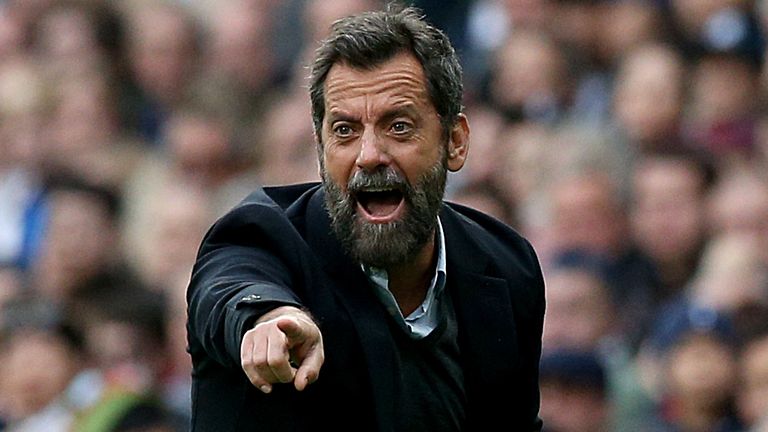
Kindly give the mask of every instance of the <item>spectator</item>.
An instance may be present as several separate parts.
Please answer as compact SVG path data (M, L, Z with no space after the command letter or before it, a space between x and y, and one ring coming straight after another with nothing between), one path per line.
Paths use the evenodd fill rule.
M689 282L697 266L707 238L706 207L706 194L712 181L713 170L692 153L678 152L645 154L635 162L632 174L632 200L630 208L630 216L633 238L639 248L652 259L659 273L661 286L654 299L657 304L667 301L681 293Z
M749 168L724 172L720 179L715 185L709 198L706 217L711 231L716 234L721 233L741 233L754 238L758 240L763 251L763 261L768 264L768 184L765 179Z
M197 246L210 223L215 219L215 209L219 207L213 203L212 193L186 183L158 182L155 178L145 179L136 182L135 189L131 189L127 201L130 205L126 207L122 239L127 258L136 270L142 282L154 290L165 291L178 286L175 282L181 273L188 277L197 252Z
M748 341L741 352L739 360L741 375L741 390L738 394L738 406L740 415L746 426L754 428L748 430L757 432L764 431L768 420L768 332L754 336L752 340Z
M568 351L557 351L542 356L540 369L541 391L541 412L543 417L549 420L542 431L551 432L608 432L608 403L606 395L606 382L604 370L596 356L588 352Z
M511 207L506 198L501 190L491 183L482 182L471 184L466 184L451 194L451 200L464 205L474 208L494 217L499 220L512 225L511 215L512 215Z
M152 206L153 195L163 195L168 188L178 187L193 190L189 193L196 194L195 189L199 189L203 195L210 195L209 202L214 208L212 213L218 214L236 204L242 197L243 193L261 183L252 157L235 143L235 124L218 107L194 97L189 103L170 112L163 135L163 148L147 154L137 165L126 185L125 190L132 207Z
M191 106L172 111L168 119L164 135L164 144L171 167L180 179L210 190L220 187L237 174L240 168L238 164L246 162L237 153L234 146L232 125L224 116L204 107Z
M681 51L693 57L705 51L724 53L725 52L736 53L749 59L756 64L761 63L763 51L764 41L757 23L757 19L750 3L746 2L733 2L726 0L716 0L706 3L687 0L671 0L663 4L667 18L672 25L673 35Z
M49 304L16 302L7 304L3 314L2 361L0 368L0 385L2 395L0 415L12 431L67 431L74 420L75 414L65 399L66 389L83 365L82 339L72 326L56 321L56 309Z
M278 101L285 88L287 78L278 63L280 59L271 52L274 48L277 32L274 7L266 2L255 2L247 0L237 0L218 5L210 13L208 25L208 36L201 45L204 58L200 77L196 79L193 92L204 93L201 97L207 100L217 100L216 104L226 110L226 116L234 121L234 139L247 148L250 154L262 154L263 143L259 131L270 127L265 118L267 111Z
M254 100L250 103L259 103L265 94L269 93L277 83L275 59L269 52L273 44L274 30L270 7L256 2L244 0L235 0L221 5L215 9L210 25L210 31L205 48L207 73L238 89L238 94Z
M27 57L3 63L0 67L0 262L14 264L25 270L37 255L41 240L43 215L42 206L42 163L46 118L49 107L46 81L40 71Z
M176 274L175 279L164 291L165 305L164 309L166 342L165 350L167 354L167 367L159 378L157 394L167 408L186 425L190 424L192 412L192 401L191 397L192 389L192 362L187 351L186 328L187 317L186 308L185 288L189 281L189 276L186 272L182 274ZM187 430L187 426L182 430Z
M507 155L513 151L510 143L516 143L513 132L508 132L506 126L507 122L500 113L480 101L472 101L467 108L468 114L474 119L473 134L473 154L480 161L474 162L468 162L465 168L459 173L455 173L449 179L448 189L459 188L464 184L468 184L480 182L498 182L501 187L499 174L506 172L504 162L508 159Z
M585 264L569 263L554 267L548 272L547 283L548 314L545 319L543 338L543 347L545 351L565 348L584 351L596 350L612 336L618 337L622 330L615 325L618 319L610 294L601 277L598 269L589 270Z
M262 183L270 185L294 182L303 182L317 180L319 176L317 166L317 153L311 145L306 145L313 140L313 133L311 123L300 120L309 115L309 109L304 98L299 96L297 87L294 92L290 92L285 100L276 102L265 115L265 128L262 143L261 156L258 168L259 175L262 179Z
M596 27L600 36L595 43L600 58L604 59L605 67L609 68L616 67L621 60L626 54L640 49L644 46L666 39L668 31L664 22L664 16L656 3L645 0L630 0L618 2L599 2L598 23Z
M614 86L613 113L620 133L629 143L629 148L636 153L678 148L682 141L682 119L685 99L684 86L687 75L685 64L679 53L669 46L660 44L651 44L641 46L626 53L619 64Z
M306 28L305 37L305 44L307 48L311 48L318 42L324 39L329 35L331 26L333 22L345 16L357 14L362 12L380 9L382 5L381 0L341 0L333 2L333 4L320 0L308 0L304 10L304 24Z
M582 250L591 254L603 269L612 298L618 309L622 327L633 345L641 339L646 323L655 308L653 297L658 285L657 277L652 263L628 239L628 223L625 209L615 183L605 174L585 172L560 179L552 186L552 222L550 234L554 237L554 258L575 250Z
M718 157L718 161L726 167L733 163L748 163L754 152L757 105L755 96L759 91L758 70L750 60L731 53L725 54L708 54L697 61L692 73L690 105L688 109L689 117L686 127L691 139L695 144Z
M762 250L758 239L744 234L734 233L724 233L716 236L708 243L697 272L688 289L688 294L691 302L712 308L722 312L732 314L749 305L768 305L768 268L761 258Z
M601 363L605 377L606 414L611 430L644 430L648 428L654 411L652 398L644 390L633 362L633 351L627 340L627 332L621 327L622 322L605 281L604 269L587 253L574 251L546 270L547 278L547 312L543 336L543 348L545 353L563 350L581 352L591 352Z
M43 159L44 167L48 174L74 173L85 178L89 182L113 189L121 188L140 158L139 153L143 146L135 138L126 136L121 128L116 94L103 74L96 71L89 71L77 76L66 76L56 81L51 93L51 112L48 119L45 151Z
M73 77L91 75L99 70L111 79L125 79L124 63L124 27L122 17L106 2L96 2L75 0L54 1L40 12L33 24L31 31L31 44L36 55L42 60L49 73L56 77L67 76ZM119 85L125 84L121 81L115 82Z
M0 342L3 362L0 366L0 418L7 423L7 430L14 432L65 432L69 431L120 432L151 430L174 432L180 431L173 418L157 403L114 382L109 382L100 370L92 368L85 347L85 339L75 324L70 321L68 312L51 303L27 297L19 297L4 309Z
M518 121L526 119L539 122L551 123L561 119L567 115L570 106L571 90L564 50L551 38L542 32L526 31L519 31L513 33L503 46L499 48L491 74L487 91L487 102L505 116L508 121Z
M553 146L552 133L545 127L529 122L518 123L502 129L487 145L495 150L485 158L485 165L493 166L495 162L498 166L489 181L495 181L507 196L514 206L521 206L531 202L541 196L542 191L550 177L550 169L554 163L551 152ZM469 169L475 168L470 163Z
M53 178L49 183L46 194L46 209L48 217L45 227L44 243L39 256L31 270L32 286L36 292L55 302L65 303L73 295L76 288L91 279L106 274L115 275L122 270L122 255L117 247L119 240L118 224L119 210L119 197L109 189L91 185L74 177L66 178Z
M128 31L128 53L132 74L139 89L131 111L133 115L130 124L140 137L152 143L158 143L167 113L182 101L198 69L194 59L199 49L199 27L191 13L180 4L170 1L143 2L130 9Z
M655 354L662 380L659 390L658 431L694 430L727 431L740 431L741 426L735 414L736 377L737 379L735 333L727 317L714 310L691 305L680 305L665 310L649 340L651 348Z
M164 299L161 293L150 291L134 279L109 280L100 278L91 280L77 288L66 306L73 316L70 320L82 333L85 353L90 360L90 365L99 370L106 385L117 387L139 394L154 392L159 378L167 367L164 326Z

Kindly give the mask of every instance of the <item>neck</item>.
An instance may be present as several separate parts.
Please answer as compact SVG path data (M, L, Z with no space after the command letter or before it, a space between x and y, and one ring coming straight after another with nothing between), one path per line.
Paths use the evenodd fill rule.
M388 274L389 288L396 300L404 316L409 315L423 302L433 275L437 257L435 240L433 235L430 240L421 250L413 261L386 269Z

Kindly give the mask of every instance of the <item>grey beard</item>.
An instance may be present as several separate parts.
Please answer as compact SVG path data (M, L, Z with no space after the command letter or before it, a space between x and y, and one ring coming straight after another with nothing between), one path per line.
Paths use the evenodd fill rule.
M447 170L445 156L441 160L420 177L414 186L391 168L384 168L371 172L360 171L351 179L345 192L323 172L326 205L331 221L332 230L352 259L365 265L381 268L388 268L407 263L413 260L434 234L446 184ZM360 218L356 210L357 203L350 192L364 187L377 186L396 186L402 188L405 207L405 213L400 220L382 224L369 223Z

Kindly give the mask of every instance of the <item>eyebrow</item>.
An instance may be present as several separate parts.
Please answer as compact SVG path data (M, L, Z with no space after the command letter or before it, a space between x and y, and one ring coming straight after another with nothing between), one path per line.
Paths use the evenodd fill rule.
M361 121L359 116L354 116L345 112L341 111L330 111L327 116L329 124L332 124L339 121L350 122L356 123Z
M418 112L413 103L407 103L399 106L384 112L384 113L381 117L381 122L388 122L398 117L403 116L407 116L413 118L419 117Z
M384 112L381 116L379 123L392 121L394 119L401 116L407 116L415 119L416 118L420 117L416 108L416 104L411 102L407 102L392 108ZM341 121L345 122L358 123L362 122L360 116L356 116L342 110L332 110L328 112L327 117L329 124Z

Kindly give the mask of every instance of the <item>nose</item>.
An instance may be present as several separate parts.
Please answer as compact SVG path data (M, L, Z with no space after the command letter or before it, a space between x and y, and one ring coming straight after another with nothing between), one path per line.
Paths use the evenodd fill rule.
M360 149L357 157L356 164L359 168L367 171L371 171L381 166L386 166L390 164L390 159L383 142L378 138L374 132L370 130L365 130L360 140Z

